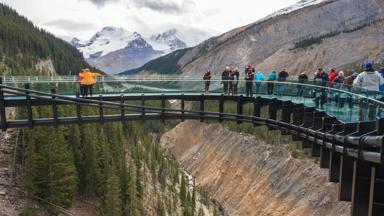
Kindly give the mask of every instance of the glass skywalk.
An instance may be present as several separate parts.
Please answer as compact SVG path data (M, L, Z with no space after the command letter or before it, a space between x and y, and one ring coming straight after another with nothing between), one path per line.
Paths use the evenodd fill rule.
M259 88L257 92L256 87L256 81L253 85L253 97L273 98L305 105L308 107L313 107L319 110L323 110L328 114L337 118L341 121L347 123L362 121L371 121L380 118L384 115L384 103L380 101L384 98L384 94L380 92L371 92L366 90L343 84L331 84L315 81L308 81L304 83L291 80L284 82L258 82ZM133 75L135 76L105 76L97 78L97 83L93 91L93 97L104 96L137 94L188 94L199 95L204 93L204 82L200 76L155 75L145 76ZM58 94L69 95L75 96L79 90L79 86L76 76L44 76L32 77L3 77L3 84L15 87L24 87L24 84L29 83L31 89L39 91L50 92L53 87ZM223 86L219 76L214 76L211 81L209 94L220 95L223 93ZM237 95L241 95L245 96L245 81L239 79ZM268 83L272 83L274 87L273 93L268 95L267 88ZM302 90L302 95L297 93Z

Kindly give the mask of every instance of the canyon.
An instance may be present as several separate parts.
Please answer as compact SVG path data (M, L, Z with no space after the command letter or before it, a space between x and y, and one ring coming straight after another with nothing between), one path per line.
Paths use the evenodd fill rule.
M194 121L188 121L180 124L162 136L160 144L173 155L183 168L194 176L197 186L207 189L212 199L217 201L223 208L226 215L247 215L252 216L275 215L306 216L310 215L347 216L350 212L350 204L345 202L338 202L337 184L329 183L327 170L320 169L318 164L311 159L299 159L292 157L285 144L277 145L271 145L250 135L231 131L223 125L202 123Z

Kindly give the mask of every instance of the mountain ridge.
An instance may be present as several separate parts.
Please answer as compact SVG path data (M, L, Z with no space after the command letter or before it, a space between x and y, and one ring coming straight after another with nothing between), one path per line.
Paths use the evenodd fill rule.
M380 53L384 48L384 42L380 36L382 30L380 22L375 25L371 23L383 19L384 0L325 0L287 13L280 14L267 19L263 19L245 26L237 28L221 35L210 39L194 47L176 62L181 68L177 73L190 74L201 73L207 68L211 68L214 73L219 73L226 65L243 66L250 63L264 71L278 70L286 68L296 74L302 71L310 73L320 67L328 68L341 67L366 60L379 61L383 59ZM340 35L329 36L320 41L331 46L326 47L321 44L314 44L304 49L297 49L293 50L294 44L308 38L318 38L334 32L341 32L345 38L341 44L333 41L340 41ZM353 37L358 46L351 46L345 42L348 36ZM157 73L156 68L143 68L142 73ZM357 33L365 36L358 39ZM300 62L293 57L300 56ZM336 46L339 50L331 49ZM372 33L367 35L364 31ZM371 42L372 46L366 47ZM161 57L157 61L161 61Z

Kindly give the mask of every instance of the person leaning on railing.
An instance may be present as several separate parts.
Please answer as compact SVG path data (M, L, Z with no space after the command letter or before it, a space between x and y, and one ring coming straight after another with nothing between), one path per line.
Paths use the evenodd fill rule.
M274 83L277 79L277 75L275 71L273 71L269 73L267 80L268 82L267 87L268 95L272 95L274 90L274 85L273 81Z
M230 68L228 65L222 73L222 80L221 84L223 84L223 92L224 94L228 94L229 86L229 82Z
M282 83L284 82L288 79L289 75L289 73L285 70L287 69L283 69L282 71L278 73L278 77L277 79L279 83L277 85L277 95L281 96L285 90L285 84Z
M205 94L208 94L209 92L210 83L211 77L211 73L210 69L207 69L204 74L203 79L205 83Z
M246 92L246 96L248 97L250 97L248 96L253 97L253 86L254 78L254 74L252 70L253 69L249 69L245 76Z
M351 92L353 86L352 86L355 79L359 74L358 72L354 72L353 74L349 76L344 79L344 85L342 85L342 90L344 90L348 92ZM346 102L347 102L350 109L350 111L352 111L353 105L353 100L352 95L344 93L346 96ZM340 103L340 106L338 107L342 108L344 107L344 103Z
M300 85L308 81L308 77L305 72L302 72L298 77L297 95L298 97L302 97L304 92L304 88L303 85Z
M237 95L238 91L239 78L240 74L239 72L239 68L235 67L232 75L234 76L233 87L233 95Z
M384 78L373 68L373 64L369 63L368 62L365 66L365 71L359 74L356 78L353 83L353 86L361 88L367 90L365 93L367 98L368 97L375 97L380 89L380 86L384 84ZM370 101L367 99L361 99L359 105L360 105L359 120L364 122L367 110L368 107L368 119L370 120L374 120L375 118L377 105L372 102L368 102Z
M255 75L254 77L256 89L256 94L259 94L259 91L262 84L262 81L264 81L264 74L259 70L258 70Z
M315 105L317 109L318 108L324 109L324 104L325 104L327 100L327 96L326 91L324 88L316 88L314 92L315 101ZM328 74L321 68L319 68L314 77L314 81L316 85L323 86L325 87L328 81L329 81Z
M81 96L85 96L85 86L82 84L83 74L85 71L85 69L82 69L79 73L77 77L77 78L79 82L80 90L80 94Z
M89 69L85 69L83 73L79 74L80 84L83 85L84 89L84 95L82 96L88 96L88 93L91 97L92 95L92 90L96 83L96 80L93 78L96 76L101 76L101 74L99 73L94 72L90 72L90 70Z
M344 71L339 71L338 75L333 79L332 87L338 89L342 89L344 83L345 77ZM345 95L343 93L339 92L335 92L335 103L339 104L339 105L341 109L344 105L345 101Z

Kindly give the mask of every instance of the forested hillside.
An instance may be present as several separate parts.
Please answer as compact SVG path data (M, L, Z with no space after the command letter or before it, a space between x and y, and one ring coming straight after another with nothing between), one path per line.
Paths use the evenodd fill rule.
M167 158L154 138L155 134L165 132L165 129L161 122L129 122L123 123L75 125L59 127L47 127L23 130L22 134L24 146L24 166L23 170L24 182L24 187L29 203L25 211L26 216L41 211L41 208L36 208L36 203L51 214L59 213L51 204L69 208L73 205L76 199L88 199L97 200L96 203L106 215L114 216L123 215L139 216L144 215L196 215L203 212L196 203L196 189L191 190L185 177L179 170L178 164L171 158ZM66 107L59 112L64 115L68 115L75 110L70 107ZM50 109L41 108L33 112L37 116L43 113L50 113ZM84 108L83 113L88 114L95 112L95 110ZM18 110L20 115L25 112Z
M24 75L30 75L37 72L36 69L36 65L39 61L46 60L52 60L56 73L68 75L69 71L76 72L85 67L90 67L83 58L82 54L76 49L63 40L59 39L42 29L37 28L34 24L24 17L20 16L16 11L5 5L0 3L0 68L1 74Z

